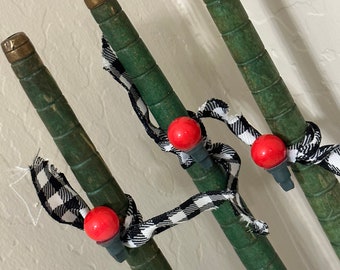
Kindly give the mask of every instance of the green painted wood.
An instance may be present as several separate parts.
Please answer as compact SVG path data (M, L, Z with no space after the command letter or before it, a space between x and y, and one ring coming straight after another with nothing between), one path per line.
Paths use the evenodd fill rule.
M93 16L99 25L109 43L116 52L118 57L137 87L143 99L150 109L155 119L163 130L167 130L168 125L177 117L187 115L187 111L174 92L169 83L157 65L135 29L122 9L117 1L109 0L103 0L99 5L90 8ZM245 227L234 214L232 207L226 203L219 209L213 212L223 231L233 246L236 252L247 269L286 269L266 237L261 237L253 235L247 231ZM222 169L216 164L209 169L205 169L198 164L195 164L187 170L198 188L201 192L209 190L222 189L226 189L226 178Z
M181 116L187 115L186 110L175 93L172 90L172 88L145 45L132 25L124 12L121 8L117 1L104 1L105 3L91 10L93 16L99 25L105 36L116 53L121 62L124 63L124 67L138 89L145 102L147 103L151 112L155 115L160 115L159 123L160 127L166 130L168 126L174 118ZM152 88L152 96L150 93Z
M82 127L52 76L44 65L36 52L28 56L13 63L12 67L26 93L65 159L71 168L75 176L83 189L94 206L106 205L114 209L122 219L125 215L128 204L126 197L88 136ZM154 241L152 240L145 245L136 249L127 249L129 255L127 261L132 269L151 270L172 269Z
M289 145L299 141L303 138L306 126L306 122L296 105L289 91L271 59L240 1L238 0L204 0L208 10L232 56L235 61L263 115L273 133L280 137ZM340 184L334 175L330 172L318 166L306 166L295 163L292 167L293 171L309 202L320 222L336 253L340 258Z

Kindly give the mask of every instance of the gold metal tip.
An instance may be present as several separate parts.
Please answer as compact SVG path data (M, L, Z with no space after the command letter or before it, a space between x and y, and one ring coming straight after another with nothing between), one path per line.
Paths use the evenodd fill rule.
M85 2L85 3L89 9L93 9L98 6L106 2L108 0L84 0Z
M1 44L2 49L10 63L13 63L26 57L33 53L35 51L34 47L25 33L21 32L17 32L19 33L14 34L6 39Z

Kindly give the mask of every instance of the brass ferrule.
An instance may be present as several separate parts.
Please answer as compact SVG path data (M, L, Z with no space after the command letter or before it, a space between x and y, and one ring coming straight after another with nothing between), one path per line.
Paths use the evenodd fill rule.
M10 63L13 63L24 58L25 58L35 52L35 49L33 45L25 33L21 32L17 32L19 33L14 34L6 39L1 44L2 49Z
M85 2L85 3L89 9L93 9L100 5L101 5L107 1L108 0L84 0Z

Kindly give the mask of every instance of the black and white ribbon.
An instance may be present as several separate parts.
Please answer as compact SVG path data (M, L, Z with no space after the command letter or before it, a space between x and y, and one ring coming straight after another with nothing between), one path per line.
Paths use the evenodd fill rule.
M331 172L336 175L340 176L340 144L320 146L322 137L321 132L319 128L315 123L311 122L307 122L307 126L303 140L299 142L288 147L288 161L292 163L298 162L304 164L316 164Z
M257 220L247 211L238 193L238 175L240 167L240 158L234 149L228 145L221 143L212 143L207 137L206 131L203 124L200 119L207 117L215 118L222 121L226 121L233 130L237 133L239 137L246 141L256 138L259 134L256 130L251 127L243 117L228 117L228 105L218 100L210 100L203 105L196 114L188 110L189 116L193 118L200 124L205 147L215 162L219 163L224 168L226 175L226 190L212 191L197 194L178 207L157 217L141 223L140 219L136 224L127 225L126 233L123 239L127 239L130 247L135 247L140 245L149 239L152 235L157 233L191 218L196 215L204 211L214 209L224 202L229 201L235 209L235 214L240 216L255 233L264 234L268 234L268 225L262 221ZM189 168L194 162L190 155L175 148L169 141L165 132L151 123L148 108L120 62L115 53L104 38L102 40L103 48L102 52L104 67L127 91L133 108L144 127L147 133L160 147L164 151L176 154L183 168Z
M129 207L121 236L122 241L124 245L131 248L135 248L141 246L151 239L155 235L168 229L191 219L203 212L217 209L220 205L226 201L232 201L236 196L230 191L207 191L209 192L200 193L190 198L177 207L160 215L144 221L138 211L131 197L127 195L129 200ZM241 220L247 222L247 224L251 224L251 231L260 234L268 234L268 228L266 224L259 220L250 220L248 216L241 213Z
M84 216L88 213L89 209L87 205L83 200L70 185L63 173L59 173L53 164L49 166L49 161L37 156L30 167L31 177L40 201L42 205L52 218L61 223L69 224L83 230Z
M246 222L252 232L260 234L268 234L268 227L266 223L253 217L247 210L238 192L238 175L240 167L240 159L234 148L222 143L212 143L208 138L201 119L208 117L224 122L231 131L242 141L248 145L252 145L261 134L253 127L247 121L242 115L238 116L229 115L229 109L226 103L217 99L210 99L201 106L197 113L188 111L189 116L193 118L200 124L205 147L214 161L221 165L226 175L226 190L208 191L194 195L177 207L160 215L144 221L131 196L127 195L129 204L124 223L121 230L121 239L124 245L131 248L139 247L147 242L155 235L192 218L205 211L216 209L224 202L229 201L235 210L235 214L240 216L241 220ZM69 224L81 229L83 228L84 217L89 210L86 204L69 184L64 174L57 172L57 169L46 160L36 157L30 168L33 183L43 206L52 217L59 222ZM159 146L162 150L176 154L183 168L188 168L194 163L193 159L186 153L174 148L169 141L165 132L151 123L147 107L136 88L131 82L128 75L115 54L105 39L102 39L104 68L127 90L132 106L147 133ZM328 145L320 147L321 139L321 134L317 125L308 121L304 139L302 141L288 147L288 161L292 163L297 162L308 164L317 164L340 176L340 145Z

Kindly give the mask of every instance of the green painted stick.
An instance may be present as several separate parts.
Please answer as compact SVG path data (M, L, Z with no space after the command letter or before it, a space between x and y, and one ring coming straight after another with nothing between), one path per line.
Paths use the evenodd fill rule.
M186 110L174 92L153 58L117 1L113 0L85 0L85 2L112 47L116 52L120 60L140 92L143 99L150 109L161 128L166 130L171 122L177 117L187 115ZM266 237L261 237L255 236L246 231L245 227L234 214L232 207L228 204L224 204L217 210L213 212L223 231L228 238L244 265L248 269L286 269ZM187 170L187 171L200 191L214 190L226 188L226 181L224 173L219 166L215 164L211 169L204 169L199 164L195 164Z
M238 0L204 0L205 3L213 19L242 74L253 96L273 133L277 135L283 139L288 146L301 140L305 133L306 123L296 105L286 86L271 59L240 1ZM335 176L331 173L318 166L305 166L298 164L292 165L293 171L332 245L339 258L340 256L340 185Z
M47 69L44 65L27 36L23 33L17 33L7 39L1 44L7 58L12 65L12 69L18 78L27 95L53 138L60 151L71 168L75 176L94 206L106 205L115 210L120 217L124 217L125 215L128 203L126 197L88 136L82 127L66 100L61 91ZM127 261L130 265L132 269L147 270L171 269L168 263L154 241L152 240L141 248L133 249L128 249L129 255Z

